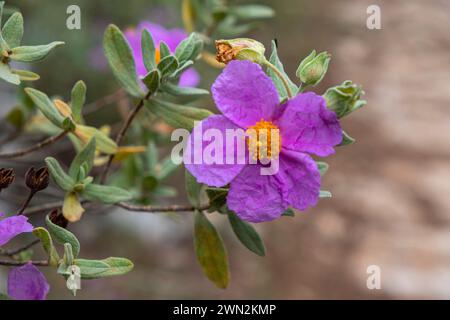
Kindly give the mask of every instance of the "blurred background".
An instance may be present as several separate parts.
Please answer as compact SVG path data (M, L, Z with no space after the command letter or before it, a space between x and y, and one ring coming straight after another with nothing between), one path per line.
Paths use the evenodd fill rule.
M333 192L333 198L321 200L318 206L293 218L288 217L256 226L266 244L267 256L261 259L240 245L223 215L211 215L211 219L221 232L229 253L232 281L228 290L218 290L203 275L195 259L192 236L193 223L192 214L158 215L125 212L111 207L98 213L90 209L79 223L69 226L79 237L85 258L124 256L135 262L135 269L126 276L83 282L77 298L86 299L305 299L450 298L450 34L450 0L338 1L313 0L272 1L258 1L272 7L276 13L276 17L264 21L246 35L262 42L269 48L271 39L278 39L279 54L293 80L298 63L314 49L332 53L330 69L324 80L314 91L321 94L329 87L350 79L364 87L368 106L344 119L343 128L358 141L353 146L340 148L329 160L330 169L323 181L324 189ZM19 8L25 17L25 43L34 45L62 39L67 44L35 67L41 78L36 87L50 94L68 95L74 82L82 78L88 85L88 102L117 91L118 86L102 57L101 40L106 25L113 22L123 28L148 20L170 27L181 27L180 1L117 0L53 1L10 0L7 4ZM65 281L50 270L44 270L51 285L50 298L74 299L65 287ZM82 11L82 31L70 31L65 28L66 9L69 4L79 4ZM21 201L24 189L18 185L1 193L2 210L14 210ZM2 167L13 166L21 178L30 164L43 164L43 154L34 154L26 159L0 162ZM0 114L5 115L16 102L15 90L2 82L0 86ZM366 28L367 7L372 4L380 5L382 30L370 30ZM366 288L367 268L370 264L381 267L381 290L370 290ZM87 122L100 124L120 113L114 104L88 117ZM180 169L168 182L180 191L176 198L163 201L186 204L183 188L183 173ZM219 72L199 61L197 68L203 77L201 87L208 88ZM61 142L50 149L56 157L70 161L73 150ZM51 187L34 202L62 199L60 191ZM0 291L4 291L7 269L0 267ZM214 111L211 100L198 102ZM2 125L2 138L8 140L8 129ZM33 222L41 225L43 216L35 216ZM42 137L27 136L39 142ZM240 3L253 3L257 1L236 1ZM7 148L13 148L20 140Z

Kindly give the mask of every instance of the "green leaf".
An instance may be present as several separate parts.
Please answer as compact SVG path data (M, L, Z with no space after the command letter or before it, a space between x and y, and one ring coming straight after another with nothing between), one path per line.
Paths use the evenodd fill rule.
M26 70L22 70L12 69L11 72L16 75L18 75L20 80L23 81L36 81L40 79L40 76L37 74L33 72Z
M42 60L47 57L52 50L57 47L65 44L64 42L56 41L46 45L32 46L24 46L18 47L11 49L12 53L10 56L11 60L22 62L34 62Z
M76 259L73 264L77 265L80 269L82 278L87 280L91 279L95 279L126 274L133 269L134 265L130 260L123 258L119 258L112 257L102 260L96 260Z
M161 41L160 44L160 59L162 59L170 55L171 55L171 53L170 49L166 43L167 42Z
M40 227L33 229L33 234L40 240L44 249L47 253L49 256L49 262L50 266L57 266L60 259L58 254L53 244L53 242L49 232L44 228Z
M252 20L259 19L269 18L274 17L275 13L273 9L267 6L261 5L240 5L242 6L238 6L231 9L231 13L235 15L238 19Z
M46 164L53 179L58 186L65 191L70 192L73 188L75 184L76 183L74 179L65 172L61 167L59 163L56 159L51 157L47 157L45 160Z
M19 85L20 83L20 77L17 75L13 73L9 65L4 63L0 62L0 79L2 79L10 83L15 85Z
M233 212L229 212L228 215L229 221L231 225L234 232L242 244L248 249L256 254L260 256L265 256L265 247L263 242L256 230L248 223L243 221L235 214Z
M89 142L77 155L72 162L69 169L69 174L75 181L79 182L79 176L80 168L83 167L85 176L87 175L91 169L93 165L95 155L96 147L96 141L94 136ZM84 177L80 178L84 180Z
M176 85L169 83L168 83L163 86L162 91L170 94L174 96L179 96L184 97L182 96L193 97L199 97L207 95L209 95L209 91L204 89L192 87L180 87Z
M22 39L24 31L24 27L23 22L24 24L22 13L16 12L7 20L2 29L2 34L3 38L8 44L10 48L14 48L20 46Z
M160 72L162 77L167 77L173 74L178 68L179 64L177 58L174 56L170 55L160 60L160 61L157 67Z
M226 201L228 193L229 190L225 188L206 188L206 193L209 199L209 203L210 205L208 211L209 212L222 211L221 209L226 205Z
M142 52L144 64L148 72L149 71L154 70L156 67L155 46L153 39L150 33L147 29L143 29L141 38L142 48Z
M4 300L2 301L8 300L12 300L12 298L5 294L1 293L0 294L0 301Z
M176 49L175 54L177 58L180 66L188 61L192 61L196 60L203 50L204 45L199 35L195 33L191 33L191 35L180 43Z
M282 215L282 216L295 217L295 212L292 208L288 208Z
M105 32L103 44L105 55L115 76L124 89L131 95L138 98L142 98L144 94L139 85L137 80L136 69L132 51L126 39L120 29L114 25L109 25Z
M63 258L64 262L65 265L69 266L73 265L74 261L74 256L72 246L70 243L64 243L64 254Z
M132 198L132 194L128 191L124 189L118 187L93 184L88 184L85 188L81 193L82 196L89 200L107 204L114 204L123 201L129 200Z
M86 93L87 89L86 84L82 81L78 81L74 86L71 92L71 106L72 114L73 118L76 123L80 123L82 120L82 109L85 103L86 99Z
M151 93L155 93L159 88L161 79L161 75L159 71L160 70L155 69L155 70L149 72L142 80Z
M57 225L52 223L49 217L47 214L45 222L48 228L48 230L53 239L57 242L61 244L69 243L72 247L73 256L76 258L78 257L80 250L80 244L78 240L75 235L66 229L63 228Z
M329 168L329 165L327 163L319 161L316 162L316 163L318 167L319 172L320 170L320 175L323 176L325 175Z
M195 212L195 219L194 242L197 259L205 274L216 286L223 289L227 288L230 280L230 277L227 253L222 240L215 228L209 221L204 214L200 212Z
M298 90L297 86L293 83L285 72L283 65L278 57L276 41L272 41L272 52L270 57L269 62L273 64L284 76L287 79L288 85L293 93L295 94ZM287 93L283 83L275 72L269 68L267 72L270 77L273 81L279 93L281 99L287 98Z
M321 190L319 196L319 198L331 198L332 196L331 192L327 191Z
M200 196L202 188L202 184L198 183L195 177L187 170L185 170L185 187L187 195L189 201L194 207L198 207L200 204Z
M32 88L25 88L25 91L38 108L48 120L61 129L65 118L61 115L57 109L54 104L48 97L45 93Z
M85 143L88 143L91 139L95 137L96 141L96 149L106 154L115 154L117 151L117 144L103 132L98 129L94 127L87 126L81 125L77 125L74 134Z
M203 109L179 105L155 99L153 99L146 102L145 104L149 111L160 117L170 125L176 128L184 128L190 131L193 129L195 121L200 121L212 115L210 111Z
M356 142L356 140L349 135L344 131L342 132L343 134L343 138L342 142L337 146L345 146L350 145Z

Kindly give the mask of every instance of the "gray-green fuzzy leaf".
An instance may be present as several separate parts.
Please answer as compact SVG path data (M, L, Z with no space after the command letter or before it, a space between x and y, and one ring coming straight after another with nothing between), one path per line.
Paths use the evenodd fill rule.
M295 94L298 90L297 86L293 83L285 72L283 65L280 60L278 56L276 42L272 40L272 52L269 61L271 63L282 73L287 80L290 90ZM275 72L269 68L268 70L268 74L273 81L279 93L281 99L287 98L287 93L283 83Z
M87 175L91 169L93 165L95 155L96 145L96 141L94 136L89 142L77 155L72 162L69 169L69 174L75 181L79 182L78 179L80 169L82 166L84 171L85 170L84 174Z
M45 222L48 228L48 230L53 239L57 242L61 244L64 244L69 243L72 247L72 252L74 257L77 258L79 254L80 250L80 244L78 240L75 235L66 229L63 228L57 225L52 223L49 217L49 215L47 215Z
M123 258L119 258L112 257L102 260L96 260L76 259L73 264L77 265L80 269L82 278L87 280L91 279L95 279L126 274L133 269L134 265L130 260Z
M22 13L16 12L7 20L2 29L2 34L3 38L8 44L10 48L14 48L20 46L22 39L24 31L24 23Z
M150 33L146 28L142 32L141 40L142 48L142 52L144 64L148 72L156 68L155 47L155 45L152 37Z
M82 81L78 81L74 86L71 92L71 104L72 114L74 121L78 123L81 122L82 118L82 109L85 103L86 99L86 93L87 89L86 84Z
M20 83L20 77L17 75L13 73L9 65L4 63L0 62L0 79L2 79L10 83L15 85L19 85Z
M107 186L95 184L88 184L85 188L81 194L84 197L89 200L107 204L114 204L123 201L129 200L132 198L132 194L126 190L118 187L111 186Z
M124 89L131 95L138 98L142 98L144 94L139 85L137 79L135 63L131 49L121 30L116 25L109 25L105 32L103 44L105 55L115 76Z
M65 44L64 42L56 41L46 45L30 46L23 46L17 47L12 49L12 53L10 56L11 60L22 62L34 62L42 60L55 48Z
M45 117L49 120L55 125L62 128L63 123L65 118L61 115L53 103L46 94L35 89L31 88L26 88L25 91Z
M251 251L260 256L265 256L265 247L263 242L256 230L248 223L241 220L237 215L230 211L228 214L229 221L231 225L234 232L242 244Z
M70 192L73 188L75 184L76 183L74 179L65 172L61 167L59 163L56 159L51 157L47 157L45 160L47 166L49 170L51 176L55 182L59 187L65 191Z

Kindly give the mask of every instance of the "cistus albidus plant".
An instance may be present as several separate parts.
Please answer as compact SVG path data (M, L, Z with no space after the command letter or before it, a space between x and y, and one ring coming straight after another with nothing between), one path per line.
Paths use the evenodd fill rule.
M12 299L45 299L51 287L39 268L53 268L74 295L81 287L76 277L86 280L122 275L133 270L133 263L127 258L114 257L84 260L82 245L70 228L72 223L83 223L83 216L104 206L119 207L123 210L154 213L173 212L187 212L193 214L195 254L205 275L219 288L226 288L230 280L228 257L222 238L207 216L217 214L227 218L235 234L244 246L259 256L266 255L263 241L251 223L260 223L291 216L316 205L320 198L330 198L332 193L321 189L321 178L328 169L328 165L315 157L323 158L356 141L343 131L340 119L365 105L362 89L348 80L321 93L311 91L326 75L331 58L330 53L314 51L299 63L296 81L289 78L278 55L278 44L273 40L269 56L264 45L256 40L238 37L252 26L249 20L269 18L275 14L270 8L259 5L233 6L221 1L201 0L184 0L182 4L183 29L170 29L150 21L142 21L135 27L128 27L124 31L112 24L105 29L103 44L104 54L120 88L107 99L127 99L134 104L117 130L113 131L107 122L96 128L85 119L87 85L81 79L60 96L51 96L30 86L32 81L39 81L39 74L15 69L15 62L36 63L45 58L56 48L65 43L57 41L46 45L26 46L21 44L24 28L21 12L3 14L4 2L0 2L0 26L0 79L12 86L17 86L24 108L17 107L11 110L6 119L22 134L31 131L48 136L37 144L13 151L0 153L0 159L24 158L39 150L46 152L53 143L65 143L76 152L73 158L67 165L60 155L49 152L42 159L40 169L29 168L23 181L29 191L17 212L0 216L0 246L12 246L15 237L29 232L37 239L22 246L0 249L0 265L11 267L6 291L1 297ZM244 162L228 163L228 157L237 160L237 146L222 144L217 149L210 139L200 138L199 145L195 133L200 128L224 135L227 130L241 130ZM220 73L211 85L212 97L220 114L193 105L198 98L208 96L211 92L198 86L205 79L195 66L200 61ZM154 202L175 196L176 189L168 185L166 179L178 169L185 170L185 187L190 205L159 205ZM170 141L170 134L179 128L188 133L182 144L184 153L176 161L169 155L161 158L159 153ZM50 185L63 191L60 201L29 206L32 200L39 202L41 192ZM14 169L0 168L0 190L18 183ZM208 150L215 161L197 162L194 158ZM47 254L43 257L34 257L32 247L40 243ZM270 174L260 173L276 162L278 169ZM36 215L32 225L29 220L30 215Z

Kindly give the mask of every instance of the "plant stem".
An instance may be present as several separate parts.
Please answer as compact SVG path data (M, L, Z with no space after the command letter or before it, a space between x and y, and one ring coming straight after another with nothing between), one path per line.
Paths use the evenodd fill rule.
M198 208L191 206L174 205L164 206L141 206L122 202L115 205L117 206L130 211L141 212L155 213L160 212L189 212L197 210L201 210L201 211L209 209L209 205L201 206L203 207Z
M288 98L292 98L293 96L293 94L290 87L287 79L277 67L268 61L266 60L264 64L274 72L276 73L276 74L282 82L284 87L285 87L288 97Z
M152 92L148 92L146 96L142 99L139 102L135 107L129 114L126 120L118 134L115 141L117 145L118 146L119 146L123 139L126 133L130 127L133 121L137 115L144 105L145 101L149 99L152 94ZM106 181L113 159L115 155L113 154L111 155L110 155L107 162L101 175L100 182L103 185Z
M48 261L30 261L24 262L12 261L8 261L0 260L0 265L5 266L21 266L25 265L30 262L34 265L37 266L49 266L49 265Z
M0 251L0 255L4 256L8 256L11 257L20 253L30 248L39 243L40 243L40 240L34 240L34 241L16 249Z
M62 132L55 136L50 137L37 144L33 146L8 153L0 153L0 159L11 159L23 156L43 148L56 142L66 136L68 132L66 131L62 131Z
M26 200L21 207L17 212L16 215L22 215L24 211L28 206L33 197L36 193L35 191L31 190Z

